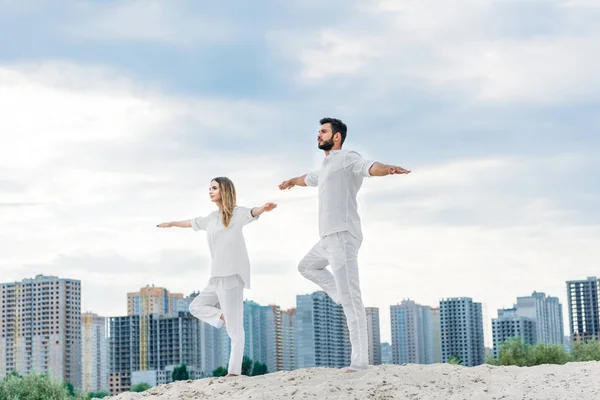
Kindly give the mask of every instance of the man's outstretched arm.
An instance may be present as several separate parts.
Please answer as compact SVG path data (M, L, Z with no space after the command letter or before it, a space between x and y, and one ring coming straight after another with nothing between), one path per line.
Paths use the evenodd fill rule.
M397 166L385 164L370 160L366 160L355 151L350 151L346 154L343 165L345 170L352 174L366 177L373 176L384 176L392 174L408 174L410 171Z
M410 171L398 166L383 164L375 161L369 169L369 174L372 176L377 176L377 177L396 174L407 174L411 172Z
M307 174L301 176L287 180L283 182L279 185L280 190L283 190L290 189L295 186L308 186L306 182L306 178Z

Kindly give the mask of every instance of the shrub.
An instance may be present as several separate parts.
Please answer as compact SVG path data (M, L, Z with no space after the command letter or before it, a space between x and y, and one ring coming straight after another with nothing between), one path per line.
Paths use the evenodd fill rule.
M492 365L513 366L533 366L545 364L554 364L563 365L570 362L600 361L600 343L592 340L587 342L577 341L573 343L573 350L570 354L560 345L551 345L540 343L534 346L525 343L518 337L506 341L500 347L499 355L497 359L490 358L486 362Z
M72 396L70 395L69 391L61 382L52 380L46 375L32 373L24 377L21 377L15 374L8 374L0 383L0 399L5 400L72 400Z
M579 340L573 342L572 357L573 361L581 362L590 361L600 361L600 342L593 340L587 342L583 342Z
M131 385L130 392L143 392L151 388L152 386L147 383L143 382L140 383L132 386Z

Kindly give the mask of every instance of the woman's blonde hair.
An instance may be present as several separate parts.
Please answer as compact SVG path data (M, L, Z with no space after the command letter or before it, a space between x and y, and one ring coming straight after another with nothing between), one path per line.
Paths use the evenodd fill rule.
M225 177L217 177L212 180L218 183L223 207L222 214L222 221L224 226L227 227L231 221L233 215L234 209L237 206L236 201L236 192L235 187L233 183L229 178Z

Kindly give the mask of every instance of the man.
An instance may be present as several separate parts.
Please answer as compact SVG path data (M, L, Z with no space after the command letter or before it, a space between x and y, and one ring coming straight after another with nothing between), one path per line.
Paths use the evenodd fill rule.
M318 285L338 304L342 305L347 321L352 349L351 364L345 372L361 371L368 367L368 345L366 316L360 290L357 257L362 241L362 234L360 218L358 214L356 197L364 177L398 174L407 174L411 172L400 167L365 160L355 151L341 150L347 134L347 126L339 119L325 118L320 120L320 128L317 139L319 149L323 150L326 156L320 169L283 182L278 186L282 191L297 186L318 186L319 210L319 226L320 240L299 263L298 268L301 274ZM332 272L325 269L330 264Z

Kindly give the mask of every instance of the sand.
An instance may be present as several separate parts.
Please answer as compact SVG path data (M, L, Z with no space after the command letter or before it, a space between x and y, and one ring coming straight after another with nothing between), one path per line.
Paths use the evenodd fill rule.
M583 363L570 363L564 366L548 365L527 368L482 366L471 368L445 364L427 365L390 365L374 366L363 372L346 374L337 369L319 368L304 369L288 372L279 372L256 377L210 378L193 381L182 381L156 387L141 393L123 393L118 396L106 398L114 400L155 399L189 400L204 399L360 399L372 399L493 400L527 400L574 399L589 400L600 399L600 362L587 362Z

